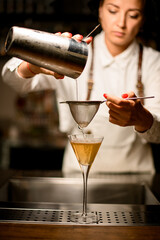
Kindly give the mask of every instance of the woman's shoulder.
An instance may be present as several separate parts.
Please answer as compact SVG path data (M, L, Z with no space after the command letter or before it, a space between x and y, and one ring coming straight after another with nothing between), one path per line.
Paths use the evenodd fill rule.
M159 66L160 68L160 51L157 50L149 46L144 46L144 48L143 59L146 64L154 64L155 66Z
M104 37L104 31L103 30L95 36L94 39L95 42L103 41Z
M146 56L159 57L160 57L160 51L159 51L154 48L150 46L144 46L144 53Z

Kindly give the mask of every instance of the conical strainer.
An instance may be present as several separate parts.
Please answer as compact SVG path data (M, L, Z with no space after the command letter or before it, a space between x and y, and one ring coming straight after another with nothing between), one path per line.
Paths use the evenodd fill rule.
M80 128L82 128L87 127L90 122L91 122L98 110L101 103L105 102L103 101L65 101L60 103L64 103L68 104L72 115L75 121L76 121Z
M104 100L102 101L69 101L61 102L59 103L64 103L68 104L72 115L75 121L76 121L80 128L83 128L88 126L88 125L92 120L97 112L99 108L100 104L105 102L108 100ZM143 99L147 99L154 98L154 96L145 96L143 97L135 97L125 98L125 100L132 100Z

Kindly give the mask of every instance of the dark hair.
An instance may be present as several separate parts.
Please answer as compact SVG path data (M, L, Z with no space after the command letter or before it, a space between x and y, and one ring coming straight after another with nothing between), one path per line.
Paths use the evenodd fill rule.
M148 42L146 41L154 40L157 36L158 35L157 28L159 29L159 25L160 21L158 12L159 4L159 0L145 0L144 11L144 22L140 32L139 31L139 36L142 40Z
M158 35L157 29L159 29L160 21L158 12L160 5L160 1L158 0L144 0L144 22L142 27L138 35L138 36L141 40L147 44L150 40L154 40ZM89 0L88 3L88 5L92 13L93 14L97 16L98 19L98 10L101 3L102 5L105 0Z
M95 16L96 14L98 18L98 11L100 4L101 4L105 1L103 0L89 0L88 2L88 6L91 11Z

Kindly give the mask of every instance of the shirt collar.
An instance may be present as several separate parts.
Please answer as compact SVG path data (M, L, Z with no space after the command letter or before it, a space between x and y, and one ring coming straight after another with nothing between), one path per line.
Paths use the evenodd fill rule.
M137 42L136 40L131 43L127 49L123 52L115 57L112 56L107 47L105 43L105 38L104 31L102 31L100 38L101 43L99 44L102 46L101 49L101 58L102 66L105 67L109 66L113 63L115 62L123 69L125 68L130 60L134 55L137 50L138 46Z

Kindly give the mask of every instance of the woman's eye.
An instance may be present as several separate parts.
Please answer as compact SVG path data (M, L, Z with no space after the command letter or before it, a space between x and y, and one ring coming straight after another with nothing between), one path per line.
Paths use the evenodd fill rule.
M130 16L131 18L136 19L138 18L138 15L132 16L131 14Z
M129 16L134 19L136 19L141 15L137 14L130 14Z
M116 10L109 9L108 11L112 14L115 14L116 12Z

